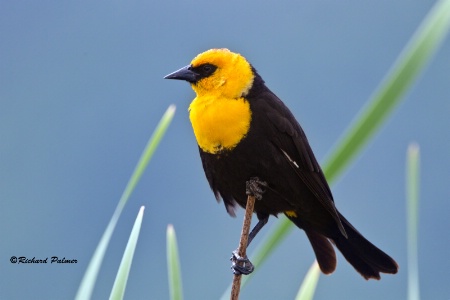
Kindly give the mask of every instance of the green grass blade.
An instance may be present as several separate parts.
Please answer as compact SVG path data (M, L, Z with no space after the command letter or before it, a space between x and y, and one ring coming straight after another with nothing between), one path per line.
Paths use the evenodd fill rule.
M320 269L318 264L317 261L314 261L304 279L301 285L295 300L312 300L314 296L315 290L319 279L320 273Z
M109 300L119 300L123 299L128 278L134 254L139 235L143 217L145 207L141 206L133 227L120 264L110 296Z
M381 84L357 118L339 141L324 166L324 171L328 179L332 181L343 172L343 171L373 136L393 110L403 98L404 94L413 83L443 41L448 31L450 23L450 1L446 0L437 2L415 33Z
M176 109L175 105L170 105L162 117L151 137L147 144L131 177L119 202L118 208L121 210L128 200L132 192L136 186L140 179L148 164L159 144L166 131L172 120Z
M416 144L412 144L408 146L407 157L406 188L407 200L407 250L408 272L408 300L420 300L419 285L418 256L418 217L419 196L420 152L419 146Z
M175 231L172 225L168 225L167 232L167 253L168 273L169 281L170 299L175 300L182 300L183 296L182 295L182 288L181 271L176 236Z
M110 221L108 224L92 257L87 268L75 297L76 300L85 300L91 298L94 286L107 248L113 232L123 209L148 164L156 149L160 141L167 129L175 113L175 106L171 104L164 114L148 142L130 179L122 195Z
M388 117L399 103L406 92L437 50L448 32L450 23L450 0L442 0L437 2L428 14L400 55L387 75L369 101L332 149L332 151L323 165L324 172L330 184L334 182L350 164L374 136L374 135L386 121ZM283 233L291 224L286 218L276 223L276 229L264 240L270 241L274 239L273 235ZM264 247L257 248L254 256L259 256L262 249L267 253L257 266L261 265L280 243L282 238L277 243L266 246L266 242L263 243ZM254 272L248 276L253 276L258 269L257 267ZM224 294L222 300L229 296Z

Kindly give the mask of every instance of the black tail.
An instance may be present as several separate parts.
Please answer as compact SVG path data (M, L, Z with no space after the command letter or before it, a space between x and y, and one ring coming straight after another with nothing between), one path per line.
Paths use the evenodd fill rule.
M323 273L328 274L332 273L336 267L336 258L334 250L331 244L332 241L347 260L366 280L371 279L380 279L380 273L396 274L398 270L398 265L393 259L366 239L339 213L340 218L348 237L347 238L341 234L336 226L335 234L333 238L329 238L312 229L306 229L299 218L287 217L300 228L305 230L307 236L310 241L316 256L320 268Z
M331 274L336 268L336 255L332 245L328 238L316 232L316 231L309 230L305 231L310 242L312 246L318 263L321 270L324 274Z
M346 232L348 236L348 239L341 235L337 238L334 239L334 243L350 264L366 279L380 279L380 273L396 274L398 270L398 264L388 255L367 240L339 213L339 216Z

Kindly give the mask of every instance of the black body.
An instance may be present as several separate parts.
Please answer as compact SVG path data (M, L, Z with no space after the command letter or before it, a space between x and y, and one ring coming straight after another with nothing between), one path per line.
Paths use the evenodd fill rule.
M305 231L312 245L321 269L326 274L333 272L336 266L336 257L330 241L334 243L344 256L364 278L380 278L380 273L396 273L398 268L395 261L364 238L335 208L333 197L324 175L313 153L303 130L290 111L279 98L268 89L257 72L253 69L255 77L252 87L245 97L249 101L252 114L249 132L234 149L216 154L206 153L199 148L203 167L208 181L217 199L222 198L229 214L233 215L236 204L245 207L247 198L245 182L254 176L268 184L262 199L255 202L255 211L260 220L269 216L294 210L296 216L287 216L294 224Z

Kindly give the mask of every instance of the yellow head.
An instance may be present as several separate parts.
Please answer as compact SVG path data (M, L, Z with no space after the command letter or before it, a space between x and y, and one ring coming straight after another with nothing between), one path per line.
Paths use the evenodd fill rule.
M255 76L250 65L243 56L225 49L212 49L200 54L192 60L191 64L177 71L166 76L167 79L180 79L190 82L197 96L189 106L190 118L198 144L203 151L214 154L233 149L245 137L249 130L251 119L250 103L245 98L252 86Z
M177 71L166 76L167 79L178 79L185 80L191 83L192 87L198 96L202 96L206 94L210 96L233 98L238 98L246 95L251 87L253 82L254 76L251 66L244 57L237 53L233 53L227 49L211 49L198 55L192 60L191 64Z

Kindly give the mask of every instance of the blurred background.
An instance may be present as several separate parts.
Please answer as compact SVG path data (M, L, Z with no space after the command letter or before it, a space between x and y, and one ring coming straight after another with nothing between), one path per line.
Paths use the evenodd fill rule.
M163 80L163 76L188 64L195 55L210 48L225 47L242 54L254 65L269 86L291 109L305 130L318 159L323 162L333 145L376 88L431 7L434 1L303 1L292 2L260 1L89 1L1 1L0 9L0 299L73 299L93 252L150 135L166 108L173 103L178 106L175 118L118 223L99 275L93 299L108 298L132 226L141 205L146 207L143 224L125 295L125 299L165 299L169 297L166 264L166 226L173 223L177 233L185 299L218 299L231 282L230 253L237 247L242 223L242 210L234 220L226 214L223 204L217 204L204 176L187 110L194 93L187 83ZM408 144L414 140L421 146L421 188L419 246L420 289L424 299L449 299L450 241L448 237L450 205L450 100L450 39L448 39L390 119L366 150L332 188L338 208L366 237L397 260L401 268L396 276L384 275L381 281L364 281L339 254L337 271L330 276L321 276L314 299L402 299L406 297L405 156ZM315 256L303 232L295 229L265 265L257 266L257 273L240 295L242 299L292 299ZM10 264L10 256L76 258L77 264ZM250 249L250 254L277 220L272 218Z

